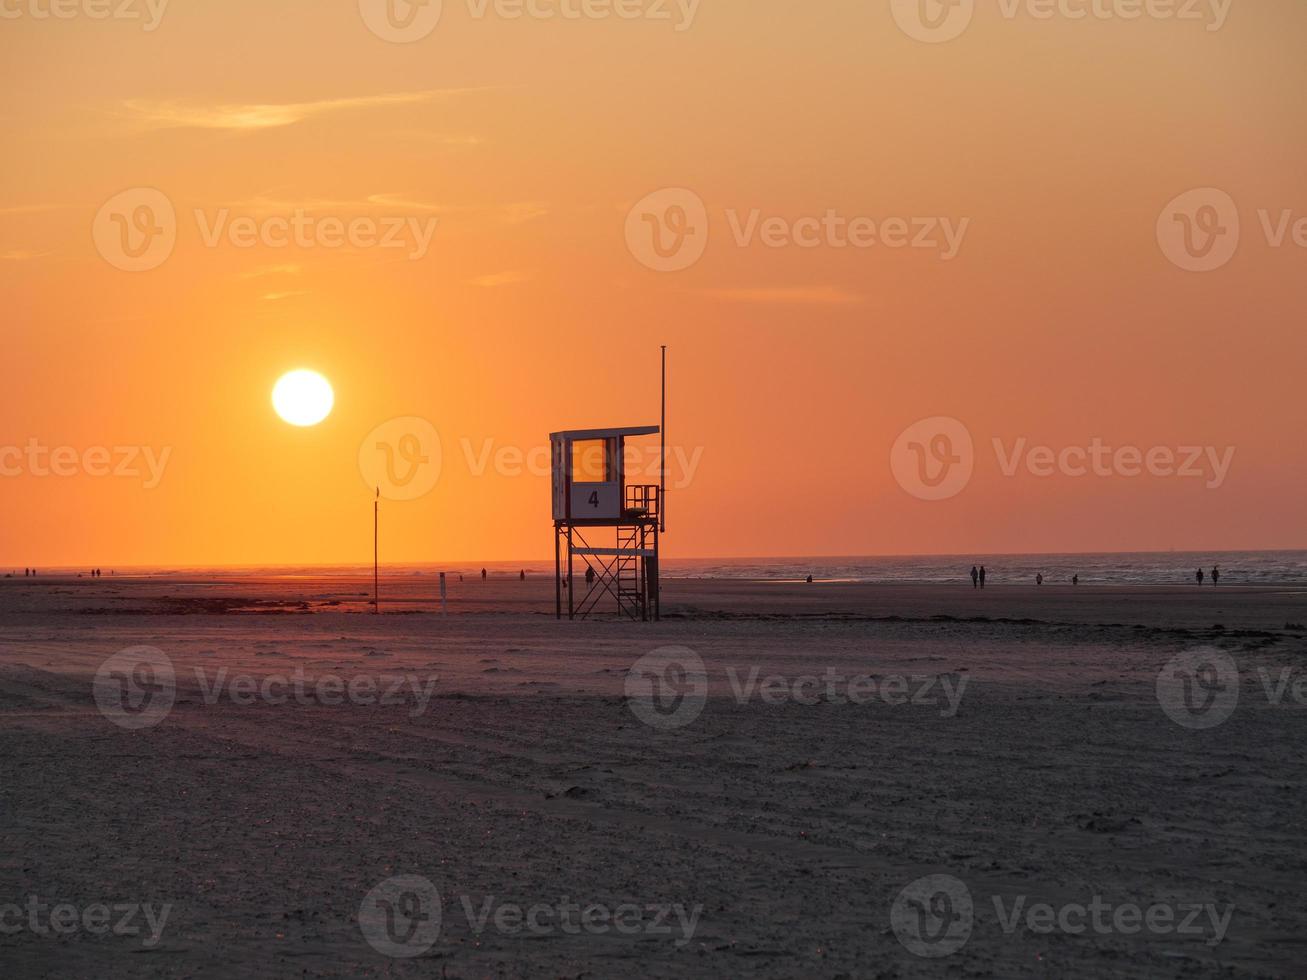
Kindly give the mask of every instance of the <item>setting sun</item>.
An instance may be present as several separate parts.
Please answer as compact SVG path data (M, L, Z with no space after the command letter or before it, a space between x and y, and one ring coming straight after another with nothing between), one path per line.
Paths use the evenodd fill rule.
M295 426L306 427L316 425L322 421L331 413L334 403L334 394L330 383L319 373L308 370L297 370L284 375L276 384L272 393L272 401L277 414L285 421Z

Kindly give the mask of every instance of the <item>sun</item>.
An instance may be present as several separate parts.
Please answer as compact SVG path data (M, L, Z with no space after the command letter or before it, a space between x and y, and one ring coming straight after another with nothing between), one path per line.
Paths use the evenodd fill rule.
M295 370L284 375L277 381L272 393L272 401L276 412L287 423L301 427L314 426L321 422L331 413L334 403L334 395L331 385L324 376L312 370Z

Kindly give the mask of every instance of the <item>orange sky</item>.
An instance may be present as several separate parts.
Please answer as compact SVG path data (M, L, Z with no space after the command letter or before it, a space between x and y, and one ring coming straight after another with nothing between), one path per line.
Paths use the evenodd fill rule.
M434 490L414 501L385 500L389 560L533 559L551 551L548 479L476 462L487 447L528 452L558 428L657 423L657 344L672 346L671 442L698 466L673 498L667 550L675 556L874 554L1307 547L1302 511L1307 242L1269 243L1258 210L1307 218L1307 135L1301 123L1307 7L1298 0L1232 0L1225 22L1038 17L984 0L959 38L925 44L899 30L887 0L704 0L688 24L673 1L670 20L508 17L476 0L449 0L429 37L399 45L370 32L355 0L241 0L169 4L154 31L135 20L40 17L50 0L8 0L0 29L5 164L0 170L0 277L4 298L0 447L142 447L169 454L161 478L38 474L0 454L0 565L358 563L371 559L370 490L359 470L359 444L393 417L426 418L440 435L442 466ZM1196 478L1004 474L993 440L1004 445L1210 447L1236 452L1218 488ZM776 247L734 239L755 209L758 219L861 218L944 218L966 232L953 259L931 248ZM429 250L256 244L204 237L223 211L231 218L396 219L433 230ZM949 500L918 500L895 479L890 450L906 426L936 415L961 420L976 444L973 478ZM1238 252L1211 273L1181 270L1158 246L1158 216L1182 192L1212 186L1232 196L1242 224ZM699 262L663 273L643 265L624 233L632 205L661 188L690 188L706 205L708 244ZM97 251L96 213L121 191L161 190L177 210L175 252L150 272L123 272ZM279 375L298 366L321 370L335 385L336 411L316 429L293 429L274 416L268 396Z

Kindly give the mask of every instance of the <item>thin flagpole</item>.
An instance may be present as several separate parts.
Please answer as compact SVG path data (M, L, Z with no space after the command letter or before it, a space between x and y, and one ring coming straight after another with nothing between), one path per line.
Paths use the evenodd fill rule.
M380 615L379 598L379 501L380 491L378 486L374 506L374 613Z
M661 389L661 409L660 440L662 444L660 452L660 497L659 501L660 523L660 533L666 533L665 513L666 509L666 374L667 346L663 344L661 348L662 356Z

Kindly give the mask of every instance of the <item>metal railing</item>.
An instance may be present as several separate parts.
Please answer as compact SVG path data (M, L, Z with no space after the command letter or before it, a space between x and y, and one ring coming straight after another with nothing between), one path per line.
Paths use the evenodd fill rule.
M628 485L625 489L624 515L628 517L647 517L651 519L658 517L659 509L659 497L660 489L658 485Z

